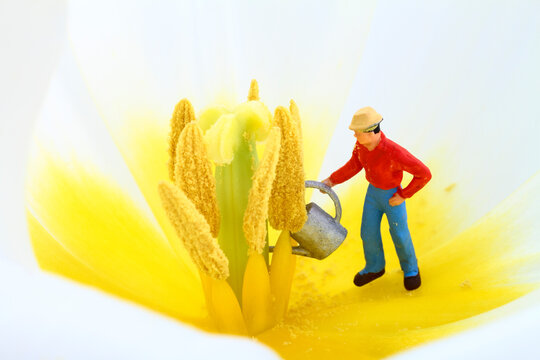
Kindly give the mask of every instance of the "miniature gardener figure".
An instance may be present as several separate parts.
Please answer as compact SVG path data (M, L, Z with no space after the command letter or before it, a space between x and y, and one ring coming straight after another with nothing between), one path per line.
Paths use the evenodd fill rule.
M431 174L428 168L405 149L389 139L380 130L380 122L384 119L372 107L364 107L357 111L353 117L349 129L354 130L354 135L357 140L351 158L346 164L322 182L331 187L346 181L364 169L369 185L365 199L362 218L361 231L366 265L354 278L355 286L362 286L382 276L385 271L385 260L380 229L382 215L386 214L390 228L390 232L404 275L404 285L407 290L417 289L421 284L421 280L415 253L407 223L407 217L405 199L410 198L431 179ZM405 171L415 176L406 188L402 189L400 185Z

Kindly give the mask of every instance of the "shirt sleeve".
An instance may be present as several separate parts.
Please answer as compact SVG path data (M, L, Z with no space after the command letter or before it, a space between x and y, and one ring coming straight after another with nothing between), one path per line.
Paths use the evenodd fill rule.
M331 174L330 179L333 184L339 184L344 182L348 180L362 170L363 166L359 160L356 145L349 161L343 166L335 172Z
M409 198L411 197L428 183L432 177L431 173L428 167L403 148L395 149L395 159L400 165L401 169L413 175L413 178L406 188L398 190L399 195L403 198Z

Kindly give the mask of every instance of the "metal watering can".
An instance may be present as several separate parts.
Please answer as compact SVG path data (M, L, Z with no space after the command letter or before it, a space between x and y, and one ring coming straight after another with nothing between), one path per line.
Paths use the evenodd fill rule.
M292 249L292 254L315 258L321 260L325 258L337 249L342 243L346 237L348 232L340 223L341 215L342 211L340 202L335 192L329 187L322 183L315 181L305 181L305 186L309 188L315 188L320 190L329 195L333 201L335 206L335 217L332 217L316 204L312 202L306 205L308 218L302 229L295 233L291 233L291 237L300 244ZM269 251L273 251L273 246L271 246Z

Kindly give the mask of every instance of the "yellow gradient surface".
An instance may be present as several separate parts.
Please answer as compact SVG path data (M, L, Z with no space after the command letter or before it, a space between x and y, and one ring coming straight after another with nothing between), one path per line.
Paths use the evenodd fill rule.
M202 325L206 313L200 281L183 260L178 257L162 234L124 194L121 188L93 170L76 163L67 165L56 157L42 153L35 160L28 186L28 219L32 242L37 259L42 268L59 273L80 282L92 285L176 318Z
M346 191L338 191L343 207L342 224L350 231L347 239L335 253L323 261L297 257L288 313L274 328L256 336L259 340L278 351L284 358L308 357L322 360L331 355L343 358L380 358L421 343L442 337L479 324L483 320L475 316L497 308L533 290L537 285L520 280L523 269L538 263L537 257L512 251L509 240L521 238L523 248L530 239L525 226L518 221L529 191L538 186L539 176L533 177L524 187L464 231L459 231L459 219L447 219L447 208L458 203L452 192L459 184L443 187L429 185L407 202L410 228L418 257L423 283L419 291L407 292L402 286L403 277L384 219L381 227L387 263L385 276L362 288L353 287L353 275L364 265L361 241L359 237L361 215L366 186L364 175L359 174ZM138 303L209 331L243 333L238 303L224 306L221 295L229 291L216 283L209 284L210 313L220 312L221 323L212 325L205 307L201 281L188 263L172 251L169 241L178 241L175 234L167 239L144 218L117 185L107 181L106 177L77 164L66 165L50 156L42 156L33 166L33 181L29 185L29 223L35 252L41 267ZM143 163L161 155L156 151L139 154ZM270 228L270 243L275 243L278 233ZM254 285L248 296L259 295L260 289ZM308 137L304 147L315 146ZM258 282L257 272L252 272L254 284ZM232 306L237 310L235 315L226 309ZM166 174L165 161L159 173ZM332 207L326 203L324 207L331 214ZM427 164L436 171L439 164ZM150 175L143 183L151 182Z
M534 234L524 215L535 206L528 202L531 191L539 186L540 178L537 174L506 200L467 229L456 234L446 230L445 215L448 206L456 202L451 193L455 186L440 189L428 186L407 202L410 228L418 257L423 284L417 291L407 292L403 286L403 276L388 229L388 224L384 216L381 227L386 260L386 274L381 278L361 288L355 287L352 281L355 273L363 268L364 262L360 230L363 199L367 188L364 175L360 173L345 193L340 193L344 215L341 222L349 231L348 237L338 250L323 261L298 257L288 314L280 325L258 338L275 349L285 358L290 359L307 356L311 359L342 358L377 359L434 339L440 338L477 325L498 316L498 312L477 316L506 304L537 288L538 284L527 280L527 272L538 268L539 255L533 255L527 245L534 242ZM325 206L326 211L333 215L332 206Z

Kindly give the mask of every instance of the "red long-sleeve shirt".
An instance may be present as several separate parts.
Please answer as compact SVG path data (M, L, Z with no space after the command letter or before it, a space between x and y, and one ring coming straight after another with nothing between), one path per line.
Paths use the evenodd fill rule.
M351 178L364 168L368 182L379 189L388 190L392 188L400 186L403 176L403 170L415 176L405 189L398 188L399 195L404 198L409 198L422 188L431 178L430 170L419 160L402 147L389 139L381 131L381 139L378 145L371 152L364 146L356 142L351 159L342 167L330 175L330 180L335 184L339 184Z

